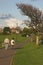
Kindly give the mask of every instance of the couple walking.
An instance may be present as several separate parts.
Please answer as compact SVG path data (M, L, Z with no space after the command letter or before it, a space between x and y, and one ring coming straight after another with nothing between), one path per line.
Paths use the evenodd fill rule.
M13 47L15 42L13 37L10 42L8 38L5 38L4 42L5 46L6 51L7 50L10 44L12 48Z

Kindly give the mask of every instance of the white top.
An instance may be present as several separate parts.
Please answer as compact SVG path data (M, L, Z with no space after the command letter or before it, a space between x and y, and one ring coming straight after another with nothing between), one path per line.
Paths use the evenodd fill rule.
M16 41L12 40L11 41L11 45L14 45L14 42Z
M7 38L5 38L4 43L9 43L9 39Z

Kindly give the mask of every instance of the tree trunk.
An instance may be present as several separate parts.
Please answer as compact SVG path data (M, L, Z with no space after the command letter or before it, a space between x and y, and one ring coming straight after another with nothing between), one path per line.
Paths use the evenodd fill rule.
M39 45L39 36L37 34L36 39L36 45Z

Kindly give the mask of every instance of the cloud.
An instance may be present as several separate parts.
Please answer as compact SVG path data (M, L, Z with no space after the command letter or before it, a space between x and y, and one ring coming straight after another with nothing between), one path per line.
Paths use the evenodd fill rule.
M7 19L5 20L6 26L9 26L10 28L15 27L17 27L17 25L20 26L22 26L20 25L24 22L19 20L18 20L14 18L9 18L11 19Z
M0 21L0 27L4 27L7 26L11 28L13 27L17 27L17 25L22 28L26 27L25 26L23 23L22 25L23 21L16 19L10 14L2 14L1 16L0 14L0 19L1 23Z
M10 14L2 14L0 15L0 19L3 19L1 20L6 19L12 18L14 17Z

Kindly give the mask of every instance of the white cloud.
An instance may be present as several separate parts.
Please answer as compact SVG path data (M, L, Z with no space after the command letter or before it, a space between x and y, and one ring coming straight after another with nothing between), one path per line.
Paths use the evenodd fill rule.
M17 25L22 28L26 27L26 25L21 23L25 23L21 20L16 19L10 14L0 14L0 19L1 23L0 21L0 27L2 27L9 26L10 28L15 27L17 27Z
M18 25L18 26L22 26L20 25L24 22L13 18L9 18L11 19L7 19L5 20L6 26L9 26L10 28L15 27Z

